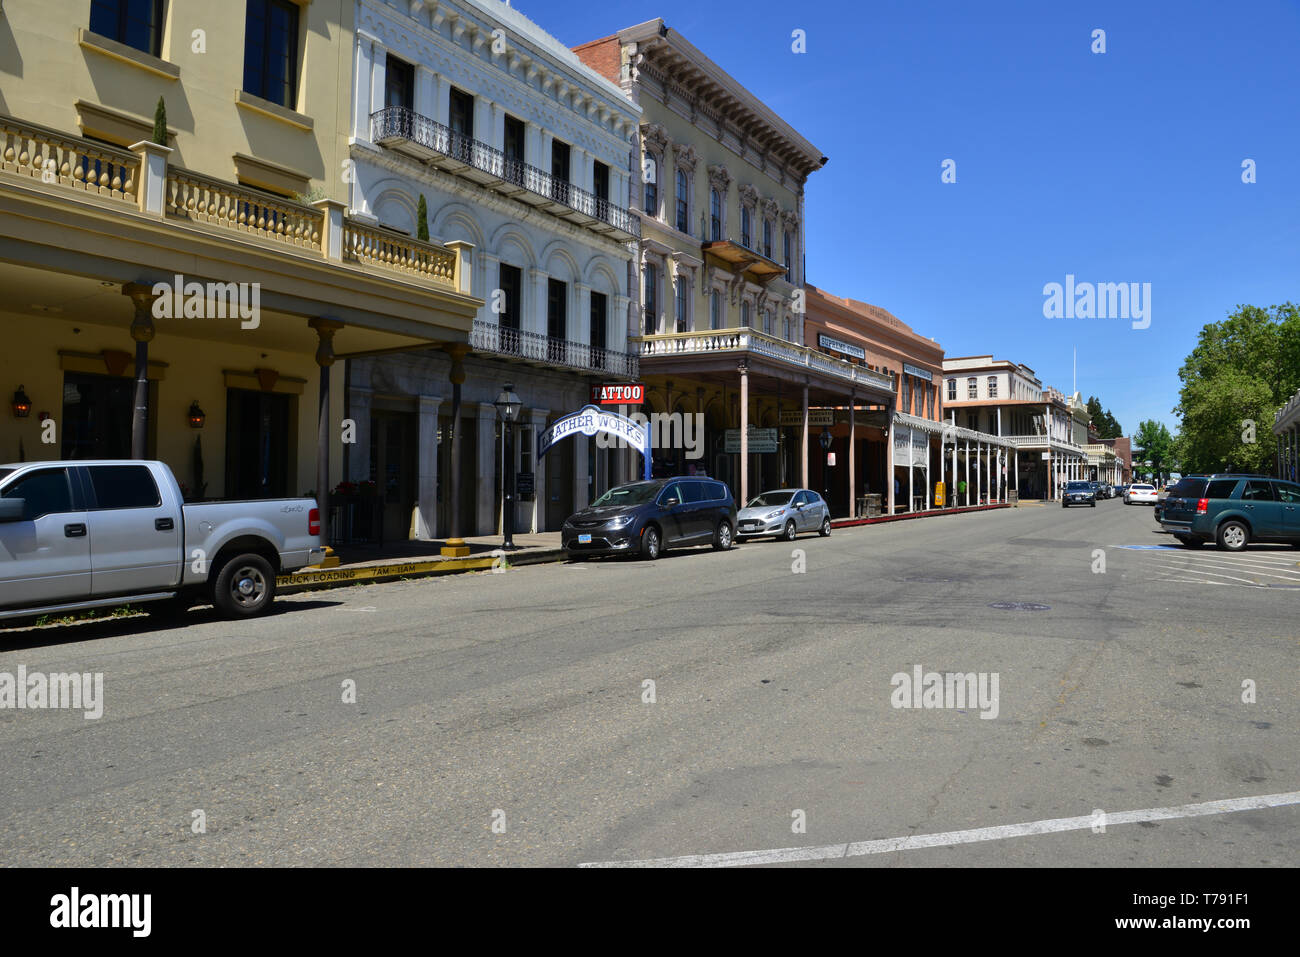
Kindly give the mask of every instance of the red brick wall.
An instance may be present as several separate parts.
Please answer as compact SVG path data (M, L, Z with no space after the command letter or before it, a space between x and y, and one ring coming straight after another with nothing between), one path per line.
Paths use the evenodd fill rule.
M584 63L615 83L620 83L621 60L620 45L616 36L600 39L573 48L573 50Z

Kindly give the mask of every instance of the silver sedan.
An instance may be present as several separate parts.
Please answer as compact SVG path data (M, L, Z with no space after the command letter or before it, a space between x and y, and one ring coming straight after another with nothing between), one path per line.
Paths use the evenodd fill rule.
M785 489L764 492L754 497L738 514L737 539L773 536L779 540L793 541L801 532L817 532L824 537L831 534L831 520L828 506L819 494L807 489Z

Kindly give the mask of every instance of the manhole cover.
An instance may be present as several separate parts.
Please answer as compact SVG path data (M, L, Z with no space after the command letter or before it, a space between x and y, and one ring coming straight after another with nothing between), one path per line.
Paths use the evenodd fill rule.
M1045 611L1050 610L1050 606L1045 604L1030 602L991 602L988 607L999 610L1036 611Z

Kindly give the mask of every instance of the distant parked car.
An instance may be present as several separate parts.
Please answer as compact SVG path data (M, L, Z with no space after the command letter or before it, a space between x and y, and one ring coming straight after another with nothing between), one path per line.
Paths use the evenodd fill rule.
M816 531L824 537L831 534L831 522L828 506L818 493L807 489L786 489L765 492L753 498L738 514L737 534L740 539L770 535L792 542L800 532Z
M1109 483L1101 482L1099 490L1100 496L1105 499L1110 499L1114 497L1114 488Z
M1187 547L1195 548L1213 540L1221 550L1240 551L1252 542L1288 543L1300 549L1300 484L1260 475L1240 474L1214 474L1207 476L1188 476L1176 483L1164 503L1159 520L1162 527Z
M1126 505L1139 504L1157 504L1158 496L1156 488L1152 485L1144 483L1137 483L1126 487L1123 500Z
M649 560L657 559L667 548L711 544L715 550L729 550L733 544L737 522L736 504L728 486L717 480L695 477L683 477L637 482L611 489L586 508L570 516L562 527L562 544L571 558L594 555L634 554Z
M1062 507L1066 508L1075 505L1088 505L1095 508L1096 504L1096 491L1094 487L1095 483L1084 481L1069 481L1062 493Z

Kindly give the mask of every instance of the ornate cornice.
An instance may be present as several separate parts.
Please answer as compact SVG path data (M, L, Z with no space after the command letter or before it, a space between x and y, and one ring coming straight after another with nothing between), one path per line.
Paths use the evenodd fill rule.
M725 166L720 164L707 167L710 185L718 189L724 194L728 191L733 178Z
M743 184L738 189L741 205L752 209L756 209L760 199L758 191L752 184Z
M689 173L693 174L698 164L698 155L696 150L694 144L685 144L677 147L675 160L677 166L684 169Z

